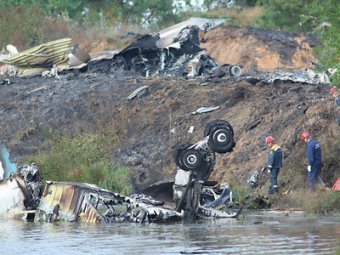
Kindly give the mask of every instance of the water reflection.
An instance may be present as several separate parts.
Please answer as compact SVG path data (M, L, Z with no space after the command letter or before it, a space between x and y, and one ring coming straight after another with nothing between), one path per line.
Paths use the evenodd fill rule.
M340 237L339 218L325 218L313 221L308 221L303 219L285 218L265 219L248 215L244 221L230 219L226 220L202 221L191 223L159 224L142 225L126 224L104 225L91 225L67 223L62 222L53 224L47 223L30 223L18 221L4 221L0 223L0 232L1 254L76 254L170 254L334 254L337 241Z

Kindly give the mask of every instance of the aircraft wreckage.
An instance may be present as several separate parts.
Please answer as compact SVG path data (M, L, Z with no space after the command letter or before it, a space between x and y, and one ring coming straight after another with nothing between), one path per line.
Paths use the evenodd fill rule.
M8 153L5 148L1 146L0 163L2 161L0 181L0 216L7 216L20 215L32 220L52 222L60 220L74 222L99 223L112 223L131 222L138 223L175 221L184 219L207 218L236 218L243 208L233 203L235 196L228 187L207 181L215 166L216 153L230 153L235 145L233 127L226 121L220 119L207 123L204 133L204 138L195 144L183 144L176 146L173 152L174 161L178 167L174 182L167 183L173 201L161 201L147 194L154 193L159 185L152 186L140 194L134 194L126 196L107 190L102 189L94 185L83 183L43 181L39 169L33 164L26 164L13 168L14 164L10 162Z
M72 41L69 37L42 44L19 53L14 46L8 44L8 54L0 56L0 63L6 64L0 68L0 75L25 77L39 75L60 78L70 73L80 73L84 72L97 73L112 73L126 75L149 77L155 76L178 77L200 77L206 79L214 78L245 79L251 83L262 82L270 84L278 80L282 81L297 82L309 84L329 84L331 76L338 71L334 68L322 72L318 72L311 69L303 69L292 72L287 72L280 70L273 72L263 72L255 70L243 76L241 66L227 64L221 65L213 58L208 55L205 50L200 47L200 33L205 33L223 23L224 19L192 18L152 34L141 35L129 32L124 38L131 41L124 49L89 53L76 44L72 48ZM10 80L0 81L0 84L9 84Z
M209 76L220 77L225 75L236 76L241 76L241 68L238 66L226 65L221 65L208 55L206 54L205 50L199 47L199 31L205 32L223 23L223 19L190 18L189 20L182 22L153 34L140 35L132 33L128 37L132 37L133 41L124 48L120 50L92 53L86 53L78 44L71 48L71 39L67 38L61 39L43 44L27 50L20 52L15 51L6 58L1 60L1 62L11 67L11 73L21 77L38 75L49 76L56 76L66 74L72 72L93 72L102 73L111 72L118 73L122 71L126 71L136 75L141 75L145 77L160 75L174 77L184 76L191 77L203 75ZM13 67L16 67L16 72L13 72Z

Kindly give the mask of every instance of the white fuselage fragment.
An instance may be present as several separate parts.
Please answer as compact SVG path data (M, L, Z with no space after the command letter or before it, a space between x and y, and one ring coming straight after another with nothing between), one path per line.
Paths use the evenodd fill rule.
M10 180L9 178L8 180L2 181L0 183L0 217L7 217L18 211L22 211L25 210L24 203L24 198L25 200L24 194L22 190L15 179Z

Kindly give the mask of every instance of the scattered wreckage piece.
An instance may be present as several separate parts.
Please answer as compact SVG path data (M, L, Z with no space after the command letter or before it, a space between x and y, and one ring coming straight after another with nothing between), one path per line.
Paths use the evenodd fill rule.
M178 34L185 28L192 26L197 26L200 30L204 31L208 31L222 24L227 20L223 19L210 19L193 17L187 20L174 25L164 29L159 32L159 38L160 38L157 42L157 47L162 48L166 48L170 45L172 45L176 37L177 38L178 38Z
M330 84L330 78L334 72L327 71L321 72L316 71L311 69L302 69L296 72L276 71L271 73L265 72L257 72L253 75L247 76L243 78L253 84L261 81L269 84L273 84L277 81L285 81L292 82L310 84L315 85L322 84L326 84L324 85Z
M67 65L68 57L69 52L70 54L72 40L70 37L61 39L42 44L18 53L12 55L9 59L4 59L0 62L10 65L14 66L18 69L16 74L19 76L30 76L40 74L45 71L55 66L62 65Z
M68 55L68 61L69 67L72 67L80 65L84 63L87 63L91 58L88 52L81 48L82 47L78 44L76 44L72 47L71 51Z
M0 208L0 216L4 217L10 217L15 213L19 211L23 211L26 209L24 206L23 202L25 198L24 194L20 187L19 188L18 182L14 179L10 179L8 180L2 181L0 184L0 201L1 199Z
M266 167L263 167L259 170L255 170L250 173L248 177L246 182L251 188L255 188L264 184L260 182L261 175L262 177L264 173L267 169Z
M217 213L209 212L209 207L211 208L223 205L227 202L228 198L226 195L227 189L218 190L220 194L218 198L211 188L209 193L214 195L209 199L209 203L203 203L203 199L207 199L206 197L207 193L202 194L202 190L205 191L209 190L202 187L211 174L214 168L216 160L215 153L224 153L231 152L235 146L234 137L234 131L230 123L224 120L215 120L208 123L204 130L204 138L195 144L183 144L177 145L173 151L173 157L175 162L178 167L173 188L174 195L173 195L177 211L184 210L185 216L192 217L198 216L199 210L202 214L207 213L205 216L209 217L213 215L217 215ZM219 214L219 217L236 217L242 208L239 208L237 212L231 214L226 212ZM231 199L231 194L228 199Z
M160 206L164 203L143 195L134 195L130 197L121 195L107 190L102 189L94 185L82 183L48 182L42 195L40 204L36 218L37 221L42 220L51 222L59 220L64 220L74 222L97 223L133 222L137 223L152 222L160 222L165 221L178 220L182 218L181 214L173 210Z
M132 99L136 98L138 99L143 97L149 94L150 93L149 90L149 86L143 86L139 88L132 92L127 98L128 100L132 100Z
M196 110L190 114L194 115L198 114L203 113L211 112L216 110L219 109L219 106L214 107L215 106L210 107L201 107Z
M236 218L241 213L243 206L233 202L235 199L235 194L231 191L230 191L228 186L222 186L216 185L212 186L201 180L197 182L195 179L195 173L192 171L185 171L178 168L173 186L173 197L176 204L176 211L183 210L184 212L184 217L188 218L192 217L203 218Z
M1 201L0 208L0 216L11 217L17 214L26 216L28 218L34 216L35 209L37 208L40 202L41 190L42 190L41 181L42 179L39 171L34 164L29 165L25 164L18 167L18 172L12 173L9 178L5 180L0 182L0 197Z
M29 164L17 165L11 161L9 153L6 147L0 144L0 166L2 174L0 180L0 216L10 217L16 214L26 215L26 217L32 217L32 212L39 206L42 187L41 185L42 177L37 167L33 164Z

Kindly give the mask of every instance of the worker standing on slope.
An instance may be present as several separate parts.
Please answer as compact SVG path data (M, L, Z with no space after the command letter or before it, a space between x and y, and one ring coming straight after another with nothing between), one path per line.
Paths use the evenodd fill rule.
M310 133L308 132L303 132L301 135L301 140L305 141L307 144L307 153L306 151L308 164L307 170L308 174L308 181L310 190L314 192L315 190L315 179L316 179L324 186L325 184L321 177L322 161L321 147L319 142L317 140L311 139Z
M278 192L278 183L277 179L279 172L279 171L282 166L282 148L277 144L273 144L275 139L271 136L267 136L269 137L266 137L266 142L268 146L269 146L271 150L268 159L268 165L267 167L270 179L270 186L268 194L273 194Z

